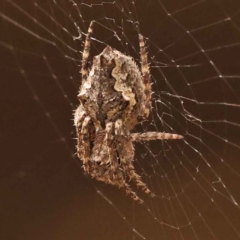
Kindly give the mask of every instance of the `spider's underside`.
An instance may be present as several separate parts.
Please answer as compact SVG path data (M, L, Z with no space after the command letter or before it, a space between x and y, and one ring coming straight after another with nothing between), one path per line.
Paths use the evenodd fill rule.
M78 158L82 159L84 170L96 179L125 189L127 193L135 200L142 203L142 201L131 188L126 181L131 180L146 193L150 193L150 191L139 175L136 173L133 165L134 153L133 141L146 141L160 139L182 139L181 135L157 132L135 133L130 133L134 126L148 118L151 107L151 89L150 74L144 40L143 36L139 34L140 53L141 61L141 73L135 62L129 57L118 51L107 46L100 55L93 57L93 62L90 72L88 66L90 46L90 40L93 29L93 22L91 22L89 27L84 46L82 57L82 64L81 68L82 82L78 97L80 101L80 105L75 112L74 122L76 127L78 140L77 149Z

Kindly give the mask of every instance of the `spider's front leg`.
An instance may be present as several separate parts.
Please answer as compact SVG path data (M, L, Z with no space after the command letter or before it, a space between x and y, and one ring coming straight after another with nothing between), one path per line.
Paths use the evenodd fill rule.
M82 54L82 59L81 70L80 72L82 76L82 86L83 86L87 79L89 73L88 70L88 60L90 51L91 37L93 30L93 25L94 21L92 21L89 26L84 45L84 48Z
M144 37L140 34L139 35L139 39L140 53L141 63L142 81L144 86L143 93L144 91L145 100L141 108L141 113L139 117L140 120L144 120L147 119L150 113L151 107L151 93L152 95L151 86L150 72L149 68L148 57L146 49Z
M84 170L89 173L90 169L89 161L91 153L91 145L94 141L95 139L95 129L93 125L90 117L89 117L84 109L84 108L80 103L80 105L77 109L74 115L74 123L76 127L78 141L77 142L77 152L78 156L83 162Z

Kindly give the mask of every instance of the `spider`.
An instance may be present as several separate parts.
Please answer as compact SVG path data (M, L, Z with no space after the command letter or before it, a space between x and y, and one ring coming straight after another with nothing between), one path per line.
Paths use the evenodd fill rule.
M81 68L82 82L78 96L80 103L74 114L74 123L76 127L78 143L77 144L77 153L79 158L83 163L83 167L86 172L96 179L125 189L126 193L141 204L143 201L132 189L128 182L133 180L134 184L148 194L152 193L136 172L133 165L134 153L133 141L146 141L160 139L181 139L182 135L160 132L130 133L136 124L140 123L148 118L151 107L151 85L149 67L145 43L143 36L139 33L139 38L141 65L141 72L132 58L108 46L104 49L102 53L93 57L93 62L90 70L88 66L91 37L93 30L94 21L92 21L89 26L84 45Z

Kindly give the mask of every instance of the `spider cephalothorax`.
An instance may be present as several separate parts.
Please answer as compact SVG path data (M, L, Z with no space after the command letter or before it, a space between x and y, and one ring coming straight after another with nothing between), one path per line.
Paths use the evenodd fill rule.
M81 70L82 78L82 83L78 97L81 102L75 113L75 117L74 121L77 131L78 141L77 150L78 156L83 162L84 170L96 179L116 186L125 188L126 192L134 199L142 203L142 201L126 182L131 180L146 193L150 193L150 191L139 175L136 173L133 165L134 153L133 141L143 141L161 139L180 139L182 136L175 134L155 132L137 133L130 133L134 126L147 118L149 115L151 107L151 88L149 68L147 60L147 55L143 36L139 34L140 53L141 61L141 72L132 58L108 46L103 51L100 55L94 57L92 66L90 72L88 70L88 62L90 46L90 39L93 29L93 22L91 22L85 42L82 58L82 66Z

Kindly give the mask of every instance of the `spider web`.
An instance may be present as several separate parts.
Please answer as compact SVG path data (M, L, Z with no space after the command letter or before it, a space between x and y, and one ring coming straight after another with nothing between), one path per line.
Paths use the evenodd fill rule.
M240 131L240 59L240 2L232 0L196 0L112 1L68 0L29 1L3 0L1 4L0 12L1 92L1 181L0 186L2 215L1 232L3 239L38 239L220 239L240 239L240 193L239 189L240 171L240 143L239 139ZM109 45L133 57L139 63L139 50L137 34L142 33L146 39L153 85L153 109L148 121L136 127L135 132L162 131L184 135L184 140L156 141L136 144L135 166L137 171L155 195L154 199L136 190L144 201L142 205L137 204L121 190L96 181L85 175L75 154L76 136L72 118L78 103L76 96L81 82L79 71L80 67L82 46L89 23L92 19L96 20L92 41L91 56L99 54L105 46Z

